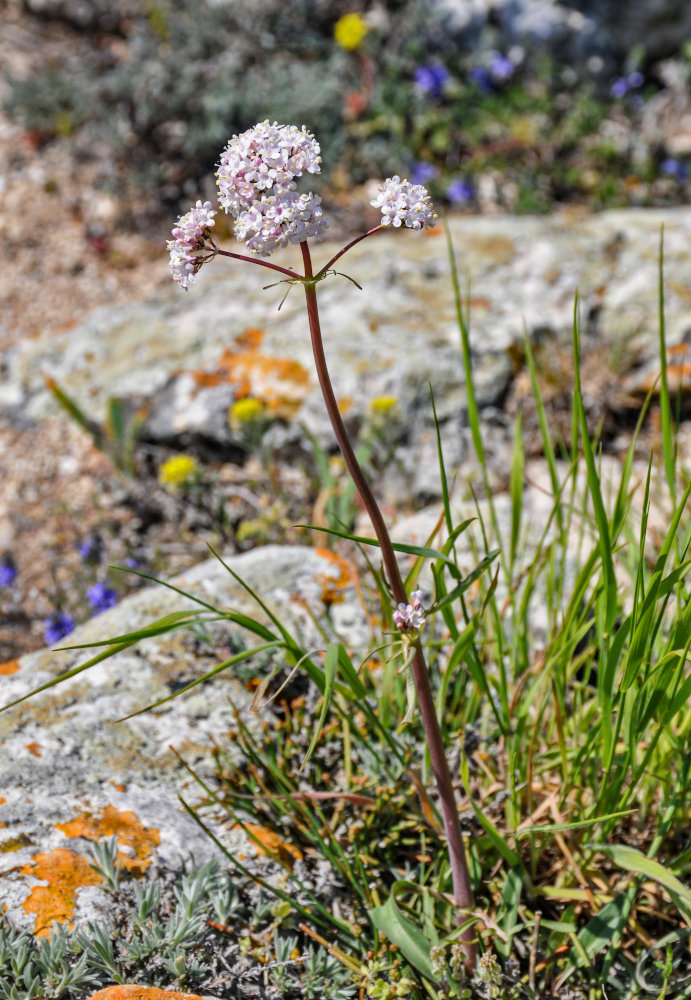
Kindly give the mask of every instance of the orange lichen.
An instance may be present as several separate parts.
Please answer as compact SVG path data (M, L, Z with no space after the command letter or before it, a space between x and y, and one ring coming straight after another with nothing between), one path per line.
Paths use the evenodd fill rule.
M350 562L340 555L326 549L316 548L317 554L337 568L338 575L326 572L317 575L317 581L321 588L321 601L328 606L343 602L345 598L344 591L348 586L354 583L357 577L357 572Z
M38 936L48 936L54 921L71 924L78 889L86 886L100 883L102 879L85 858L67 849L58 848L46 853L39 853L32 858L31 862L21 868L21 873L48 882L46 886L40 885L32 888L27 899L21 904L25 911L36 915L34 933Z
M133 811L121 811L109 804L101 816L86 813L64 824L57 824L57 828L70 837L82 837L89 840L97 841L110 836L117 836L120 845L129 849L129 853L121 850L118 854L118 863L126 870L136 875L141 875L150 866L153 849L160 843L159 831L155 828L148 828L144 826Z
M20 662L18 658L0 663L0 675L9 675L14 674L20 670Z
M41 757L43 748L42 745L34 741L25 745L25 749L26 749L33 755L37 757Z
M291 868L294 860L301 860L303 856L299 849L282 839L273 831L258 824L246 823L241 827L237 826L233 829L242 828L247 832L258 851L264 855L276 857L284 864Z
M263 337L263 331L250 328L236 338L234 346L225 350L211 371L199 371L191 373L197 385L201 388L213 387L228 381L234 386L236 400L250 396L262 402L274 416L290 418L300 406L309 388L310 376L306 368L292 358L277 357L264 354L259 351Z
M155 987L149 987L133 984L129 985L118 985L105 988L90 996L87 1000L204 1000L198 995L166 990Z

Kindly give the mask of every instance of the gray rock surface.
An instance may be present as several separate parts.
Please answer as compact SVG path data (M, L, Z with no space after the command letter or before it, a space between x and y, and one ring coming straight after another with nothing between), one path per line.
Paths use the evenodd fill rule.
M168 695L221 661L224 643L236 649L240 631L235 625L211 626L214 645L201 643L187 630L152 638L0 714L0 894L6 914L17 924L40 932L56 914L78 923L104 918L109 898L87 865L92 841L117 835L121 860L140 875L153 863L163 870L175 869L184 855L199 865L217 850L179 804L178 793L193 803L200 800L199 788L169 749L172 745L203 779L213 781L212 739L223 746L234 720L230 699L250 726L254 717L248 711L250 696L231 670L152 711L125 721L116 721ZM254 589L309 650L324 645L307 610L323 617L322 589L341 579L342 568L308 548L269 547L229 559L229 565ZM135 630L166 614L196 606L188 599L160 585L149 587L85 624L70 636L70 643L93 643ZM234 609L266 622L267 618L218 561L209 559L173 583L211 604ZM15 664L16 672L1 676L0 695L3 706L88 658L94 651L45 651L25 656ZM331 626L356 642L364 639L362 612L351 587L339 582L342 601L331 608ZM206 812L204 817L227 846L253 852L245 837ZM249 648L252 636L243 633Z
M51 374L91 417L102 420L110 394L147 402L151 411L144 432L151 439L185 448L199 441L229 458L238 444L226 418L232 400L249 392L287 423L273 440L279 458L304 441L302 424L326 447L335 444L315 379L301 289L293 288L279 313L277 308L286 286L261 291L273 275L239 262L218 260L207 266L187 295L176 287L149 301L94 311L84 322L60 335L39 336L18 346L4 358L6 377L0 387L0 411L36 421L57 409L42 376ZM490 424L510 385L525 329L532 339L552 337L563 344L571 339L574 295L579 292L585 337L606 345L613 369L623 376L630 367L654 375L657 364L658 254L661 227L665 228L665 256L667 335L670 344L680 343L691 328L688 278L691 261L691 208L624 210L590 216L566 212L550 217L461 217L450 221L462 285L469 279L473 362L478 401ZM343 278L331 277L319 286L321 322L336 394L354 427L366 416L371 399L385 394L398 397L403 432L397 457L412 496L430 496L436 469L436 444L428 390L433 389L450 471L462 470L469 454L463 365L444 236L382 231L356 247L337 265L363 285L362 293ZM327 260L339 247L325 243L314 254L317 262ZM498 421L498 467L502 467L501 442L507 438ZM391 471L388 491L398 489L401 476ZM288 251L280 261L297 263Z

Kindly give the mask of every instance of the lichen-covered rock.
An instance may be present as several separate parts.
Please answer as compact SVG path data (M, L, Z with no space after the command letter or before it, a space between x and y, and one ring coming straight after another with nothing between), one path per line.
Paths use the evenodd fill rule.
M153 864L160 873L176 869L182 857L191 857L197 867L219 852L177 800L199 801L198 786L171 748L202 778L213 781L213 744L228 745L234 722L232 704L247 715L251 695L232 673L222 671L207 683L142 715L130 715L178 691L252 639L234 624L208 624L213 642L184 630L156 635L0 714L0 895L6 915L16 924L45 936L55 921L75 925L107 919L109 902L102 877L92 866L91 846L115 837L118 863L133 877L142 877ZM363 616L343 560L300 547L269 547L229 559L228 565L253 588L309 650L324 645L311 616L322 616L328 603L333 625L354 642L365 640ZM74 643L99 643L195 605L175 590L155 585L132 596L80 627L69 639ZM0 676L0 700L6 705L88 659L96 650L44 651L22 657ZM230 608L269 624L267 617L218 560L209 560L175 581L174 585L219 608ZM244 835L204 812L205 818L226 848L253 852Z
M185 448L197 442L231 460L240 442L227 420L231 402L248 395L261 401L269 414L282 418L271 441L275 458L290 462L300 445L309 454L303 426L324 446L333 446L332 433L315 378L302 290L292 289L280 312L276 312L284 287L261 291L266 278L240 262L216 261L206 267L187 296L174 286L157 298L123 307L100 308L72 330L23 342L6 360L7 375L0 389L0 411L35 420L55 411L57 405L44 384L43 374L52 375L91 417L102 420L109 395L148 401L149 415L143 431L146 438ZM477 399L483 413L501 406L511 384L524 335L571 342L575 293L579 294L584 340L607 345L614 367L654 368L658 352L658 255L661 227L665 230L665 293L668 343L679 344L691 326L687 284L691 255L691 208L623 210L588 216L573 211L540 218L490 216L455 218L450 223L461 279L470 278L470 338ZM436 440L429 395L433 390L449 472L461 471L469 458L466 391L457 319L444 237L439 228L436 235L382 232L356 246L338 265L363 285L363 292L334 275L319 285L320 312L326 351L337 397L347 420L356 426L366 418L373 397L396 396L400 417L389 495L398 485L394 465L404 473L409 494L417 498L436 494ZM509 435L498 434L497 467L505 467ZM317 265L336 251L335 245L323 244L315 254Z

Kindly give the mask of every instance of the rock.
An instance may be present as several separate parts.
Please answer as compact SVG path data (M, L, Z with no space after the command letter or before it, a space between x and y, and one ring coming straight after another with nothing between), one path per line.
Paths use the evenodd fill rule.
M197 867L220 853L178 802L178 793L191 802L199 799L197 785L170 750L171 744L202 779L213 780L212 739L223 744L234 722L230 701L245 714L251 697L243 685L228 672L146 714L118 720L172 694L239 649L240 629L231 624L210 626L211 643L185 630L154 637L0 714L0 789L0 893L5 913L18 926L45 936L54 921L76 925L107 920L109 900L100 876L89 864L92 843L117 837L120 864L136 878L151 868L163 873L176 870L181 858L192 854ZM344 563L314 549L270 547L229 559L228 565L245 580L299 637L307 650L324 646L310 614L323 615L328 600L332 622L355 642L364 641L366 626ZM193 602L168 587L154 586L123 600L121 604L89 621L70 636L71 643L96 643L135 630L163 616L194 606ZM44 651L15 660L2 674L2 703L7 704L87 659L94 651ZM208 560L172 583L212 604L266 620L260 609L217 560ZM203 816L226 847L253 852L241 832L229 830L206 810Z
M275 434L276 458L295 461L295 448L309 451L301 426L306 426L323 447L335 446L316 381L300 288L292 289L280 312L276 311L285 287L260 291L265 279L245 265L217 261L206 267L187 296L174 286L157 298L123 307L101 308L69 331L24 342L5 358L7 377L0 389L0 410L19 419L40 420L57 408L42 375L51 374L93 419L102 421L108 396L117 395L149 404L145 438L181 448L203 446L225 459L239 456L237 433L228 428L228 406L246 394L258 398L284 427ZM512 381L525 329L531 338L551 336L564 344L571 340L574 296L578 290L586 339L606 344L614 366L622 375L628 368L654 365L657 352L658 255L660 232L664 224L667 331L670 346L681 342L691 326L687 279L691 249L691 208L665 210L620 210L587 217L572 211L549 217L463 217L450 220L462 283L469 276L473 366L478 402L484 415L500 407ZM363 285L362 293L340 277L331 277L318 287L322 328L336 395L352 428L363 424L372 398L391 394L399 399L400 424L396 459L413 497L429 497L435 486L436 440L428 392L433 390L450 472L468 473L467 403L460 343L444 236L384 231L356 246L338 265ZM395 497L402 477L391 468L384 486L388 498ZM498 422L497 470L505 467L504 435ZM323 262L339 248L325 243L314 256Z

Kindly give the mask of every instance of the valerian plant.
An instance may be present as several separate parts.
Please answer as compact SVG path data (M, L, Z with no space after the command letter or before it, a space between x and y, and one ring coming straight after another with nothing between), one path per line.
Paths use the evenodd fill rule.
M451 776L420 636L426 621L419 591L407 595L387 526L372 490L361 469L338 408L325 357L318 308L317 285L334 272L334 265L356 244L386 227L421 229L434 225L436 216L427 190L396 175L385 180L372 204L381 209L382 223L350 241L317 271L313 268L309 239L320 240L328 226L318 195L297 192L296 178L320 172L320 145L306 127L286 126L265 121L232 138L222 153L217 175L220 207L233 216L235 237L246 245L252 256L220 249L213 236L216 211L210 202L199 202L179 219L168 245L172 278L187 290L203 266L218 255L265 267L285 275L286 282L303 286L316 371L326 407L340 451L375 531L394 604L393 623L399 631L406 669L409 670L438 792L450 862L454 901L458 908L461 927L459 935L468 970L474 967L473 931L467 919L474 900ZM298 243L302 254L303 273L266 261L275 249ZM407 712L413 711L412 698Z

